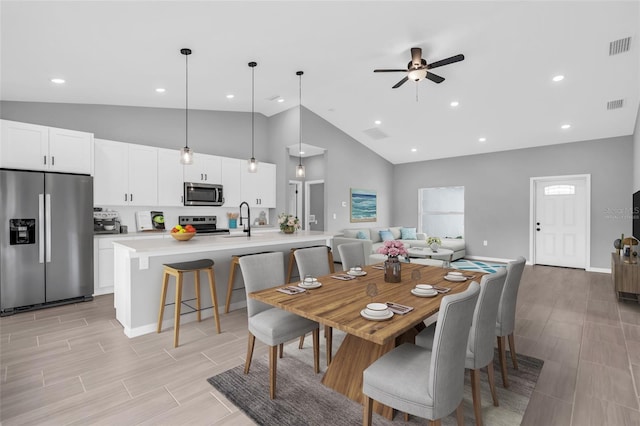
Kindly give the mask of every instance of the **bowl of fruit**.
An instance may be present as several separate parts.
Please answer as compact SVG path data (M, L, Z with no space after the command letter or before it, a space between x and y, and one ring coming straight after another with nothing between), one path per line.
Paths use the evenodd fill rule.
M177 225L171 229L171 236L175 239L179 241L187 241L194 237L196 233L196 229L191 225L189 224L184 226Z

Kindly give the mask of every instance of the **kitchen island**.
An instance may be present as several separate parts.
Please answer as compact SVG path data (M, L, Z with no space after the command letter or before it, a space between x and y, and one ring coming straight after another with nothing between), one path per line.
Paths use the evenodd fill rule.
M172 238L117 241L113 243L114 249L114 302L117 320L123 325L125 334L130 338L156 331L162 279L163 264L181 262L207 258L215 262L214 267L219 313L221 303L226 297L231 256L269 251L279 251L284 253L285 269L288 265L288 255L291 248L318 245L326 245L331 246L332 234L315 231L299 231L293 234L287 234L272 232L254 233L250 238L243 235L208 236L198 235L188 241L177 241ZM231 309L237 309L246 306L242 274L236 274ZM185 281L183 287L183 300L195 298L193 274L185 274ZM206 302L210 299L207 279L201 279L201 295L204 307L210 307ZM168 305L165 310L163 328L173 326L173 305ZM175 283L172 278L166 300L174 300ZM181 323L194 321L196 317L195 312L182 315ZM214 316L211 308L202 311L202 318ZM221 316L221 327L224 332L224 316ZM188 308L183 305L183 312L189 312Z

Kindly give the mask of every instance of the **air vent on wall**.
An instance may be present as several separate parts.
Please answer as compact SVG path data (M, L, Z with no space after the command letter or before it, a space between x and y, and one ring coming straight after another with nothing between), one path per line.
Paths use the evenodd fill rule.
M607 102L607 110L612 110L622 108L624 105L624 100L622 99L616 99L618 100L614 100Z
M388 137L389 136L378 128L371 128L363 131L364 133L373 139L378 140L383 139Z
M630 47L630 43L631 37L627 37L622 39L621 39L610 42L609 51L610 56L629 51Z

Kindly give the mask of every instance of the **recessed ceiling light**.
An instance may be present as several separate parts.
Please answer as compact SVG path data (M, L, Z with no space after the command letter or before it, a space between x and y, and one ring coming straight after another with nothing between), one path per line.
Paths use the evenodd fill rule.
M450 104L451 107L457 107L459 104L459 102L457 101L452 101Z
M565 130L570 128L572 126L569 124L565 124L561 126L561 129L565 129Z
M411 148L411 152L417 152L417 148Z
M554 82L558 82L563 80L564 78L564 76L562 75L557 75L552 78L552 79Z
M227 94L226 97L228 99L233 99L235 96L232 94Z
M164 88L156 88L155 91L159 93L163 93L167 90Z
M380 125L381 123L381 121L380 120L376 120L373 122L377 125Z
M486 137L481 137L477 140L480 142L486 142L487 138L486 140Z
M283 103L284 101L284 99L282 98L280 98L276 101L279 103Z
M51 81L52 82L56 84L64 84L65 82L65 80L60 78L52 78Z

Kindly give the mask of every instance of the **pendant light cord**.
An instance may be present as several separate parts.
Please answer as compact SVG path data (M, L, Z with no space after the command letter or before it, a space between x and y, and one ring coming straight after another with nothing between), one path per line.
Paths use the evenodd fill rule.
M185 95L186 100L185 107L185 147L189 148L188 147L188 94L189 96L188 87L188 54L186 54L185 57L186 72L185 79L185 89L186 97Z
M301 160L301 155L302 149L301 151L302 133L302 100L301 81L303 73L303 71L298 71L297 74L299 77L299 111L300 109L299 116L299 166L301 166L302 165Z
M255 69L255 65L251 67L252 69L252 129L252 135L251 139L252 143L252 152L251 159L255 158L254 155L254 127L255 117L254 108L255 100L254 89L255 83L254 79Z

